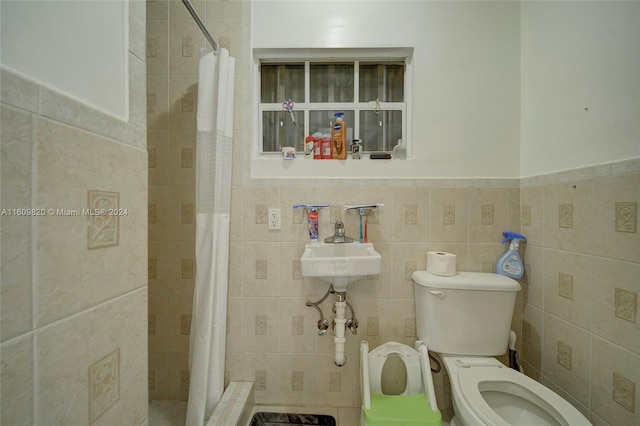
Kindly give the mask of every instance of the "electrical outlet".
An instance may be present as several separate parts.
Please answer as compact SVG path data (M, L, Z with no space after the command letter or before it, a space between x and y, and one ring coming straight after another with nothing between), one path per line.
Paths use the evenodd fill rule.
M271 230L280 230L281 228L281 213L280 209L269 209L268 212L268 229Z

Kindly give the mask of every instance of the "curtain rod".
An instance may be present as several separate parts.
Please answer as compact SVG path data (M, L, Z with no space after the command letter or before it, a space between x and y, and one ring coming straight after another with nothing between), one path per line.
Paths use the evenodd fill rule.
M182 1L203 33L210 44L213 48L214 52L218 50L218 47L212 36L210 34L196 11L189 1L190 0L182 0Z

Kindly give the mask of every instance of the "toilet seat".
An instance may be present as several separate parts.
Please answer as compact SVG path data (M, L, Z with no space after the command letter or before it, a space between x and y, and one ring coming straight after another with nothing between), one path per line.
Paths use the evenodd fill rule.
M565 426L590 425L591 423L574 407L558 395L538 382L510 368L504 366L493 358L488 358L483 365L471 365L465 368L458 368L457 376L460 393L474 414L486 424L500 426L508 426L513 423L513 419L509 422L499 415L494 407L490 405L482 394L492 393L500 399L502 394L509 395L511 400L520 398L530 406L538 406L537 411L548 419L547 424L556 424ZM528 424L541 424L545 420L536 417L531 411L520 411L531 416ZM518 419L518 424L526 424L527 419Z
M493 357L483 356L479 357L444 354L441 357L450 377L454 409L462 424L469 425L477 425L481 424L494 426L531 425L577 426L579 425L592 425L577 409L558 395L538 382L504 365Z

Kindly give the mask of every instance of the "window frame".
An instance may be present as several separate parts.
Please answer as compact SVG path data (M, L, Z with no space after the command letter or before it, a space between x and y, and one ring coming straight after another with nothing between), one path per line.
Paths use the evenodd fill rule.
M254 83L255 93L253 158L281 158L281 152L263 151L263 130L262 125L263 113L267 111L283 111L281 102L275 103L261 103L261 79L260 68L262 63L304 63L305 84L304 91L305 101L310 99L310 70L312 62L332 63L352 62L354 66L354 102L337 102L329 103L307 102L296 102L295 109L304 111L304 135L309 135L309 111L340 111L345 110L354 111L354 116L358 117L361 111L374 111L377 107L382 111L402 111L402 134L406 144L409 158L412 152L412 96L413 65L412 64L413 48L379 48L353 49L349 48L337 49L316 48L318 49L254 49ZM374 100L366 102L359 102L359 63L383 62L404 62L404 102L378 102ZM353 127L353 138L360 138L360 120L355 120L355 123L350 123ZM391 151L396 141L390 141L390 146L387 146L385 152ZM365 156L371 152L366 150Z

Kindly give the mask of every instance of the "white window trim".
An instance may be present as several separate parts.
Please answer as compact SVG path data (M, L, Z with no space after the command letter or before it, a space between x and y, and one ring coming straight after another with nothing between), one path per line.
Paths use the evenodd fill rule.
M411 160L413 152L412 142L413 138L413 48L356 48L334 49L329 48L303 49L253 49L253 104L253 134L251 148L251 178L294 178L298 179L311 178L359 178L402 177L406 168L406 162ZM274 63L280 60L288 62L299 61L329 60L369 61L403 60L406 65L404 84L405 88L405 101L400 108L398 103L381 103L383 109L400 109L404 110L403 118L404 136L407 147L408 160L371 160L367 158L352 160L349 155L347 160L309 160L299 157L294 160L283 160L281 153L262 153L262 137L259 124L263 109L260 104L260 64L264 59ZM361 105L363 109L371 109L371 103L326 104L327 109L341 110L345 108L352 109L354 105ZM309 105L304 103L298 103L300 109ZM306 79L305 86L309 84ZM310 89L305 87L305 91Z

